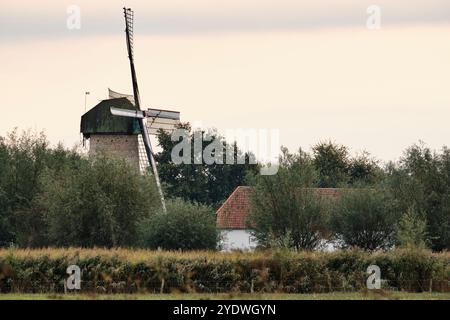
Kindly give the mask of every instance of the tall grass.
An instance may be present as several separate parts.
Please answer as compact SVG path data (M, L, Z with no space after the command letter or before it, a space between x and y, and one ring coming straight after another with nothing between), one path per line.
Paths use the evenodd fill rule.
M434 253L422 250L401 249L385 252L370 253L358 250L337 251L331 253L317 252L263 251L251 253L225 253L210 251L192 251L188 252L139 250L119 248L114 249L47 248L34 250L22 249L0 249L0 292L25 292L42 293L63 292L65 279L67 279L66 268L72 264L78 265L82 272L82 291L106 293L166 292L227 292L244 293L248 292L269 293L275 292L294 293L311 293L345 291L358 291L366 288L366 268L373 263L380 267L384 287L396 290L449 292L450 270L450 253Z

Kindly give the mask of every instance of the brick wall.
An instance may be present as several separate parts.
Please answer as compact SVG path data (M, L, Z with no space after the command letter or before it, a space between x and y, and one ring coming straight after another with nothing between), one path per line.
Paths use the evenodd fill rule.
M124 159L134 167L139 170L138 138L138 135L99 135L91 134L89 141L90 146L89 149L89 155L92 156L101 151L118 158Z

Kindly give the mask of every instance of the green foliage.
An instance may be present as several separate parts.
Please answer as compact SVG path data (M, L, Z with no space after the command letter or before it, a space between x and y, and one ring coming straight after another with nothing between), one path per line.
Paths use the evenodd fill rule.
M5 138L0 138L0 246L15 243L22 245L28 245L28 240L32 238L32 242L41 240L35 232L43 227L41 223L42 219L31 209L37 196L41 191L41 185L40 180L44 172L48 169L58 171L67 166L73 165L82 161L81 156L74 150L70 151L65 149L60 145L53 149L49 147L49 143L43 133L34 133L30 131L23 132L19 135L16 129Z
M341 196L335 202L334 210L331 215L330 224L331 229L339 243L344 247L355 246L367 250L373 250L390 248L394 243L395 237L395 227L399 217L393 206L393 200L387 190L377 189L353 189L343 190Z
M203 249L216 249L218 240L218 232L215 225L215 217L214 212L210 207L203 205L184 201L180 199L172 199L167 202L167 213L160 212L143 221L140 228L141 242L143 246L150 248L161 248L171 250L180 249L184 250Z
M315 249L321 244L322 234L326 219L326 212L322 205L321 199L317 196L312 188L316 180L316 173L310 157L300 150L298 154L291 154L284 148L279 163L279 169L277 175L257 175L248 178L250 183L254 186L251 196L251 207L250 220L254 228L253 232L260 246L269 247L275 242L281 244L286 243L286 236L289 235L289 247L299 249Z
M26 247L36 247L52 245L73 246L110 246L135 244L136 225L139 220L151 214L159 200L152 178L148 176L142 176L129 167L126 163L103 156L88 160L75 150L67 150L60 145L52 149L43 133L24 132L20 135L14 130L6 139L0 138L0 245L7 246L12 243Z
M241 292L268 293L317 293L365 290L367 277L366 268L373 264L380 266L382 278L388 287L398 291L437 292L450 292L450 257L448 253L435 254L421 250L396 250L372 253L356 250L327 253L293 252L278 252L234 253L228 254L203 251L182 253L177 252L112 249L108 250L96 249L90 250L73 248L68 249L20 250L0 250L0 289L1 293L14 292L63 292L64 281L67 277L66 266L74 264L80 266L82 279L81 292L113 293L160 292L169 293L173 292L206 293L218 292L237 293Z
M304 204L297 202L300 198L308 199L308 190L298 190L314 187L335 187L359 189L357 193L345 192L341 199L329 208L331 221L328 231L338 238L343 246L359 246L366 249L388 248L394 244L394 231L406 226L397 226L401 215L413 207L419 212L423 213L426 226L424 242L429 244L433 250L444 250L450 248L450 150L444 147L441 153L435 153L422 145L415 145L407 149L399 163L389 163L383 171L379 166L378 162L365 152L353 158L349 158L347 147L330 142L324 142L314 146L312 157L302 151L302 157L311 159L309 164L302 164L302 171L313 163L314 178L308 179L309 183L302 184L294 172L285 170L273 177L258 177L248 180L256 186L253 204L256 216L252 217L257 226L256 235L259 241L265 246L271 242L287 242L282 239L291 230L291 237L295 233L290 229L297 225L288 212L294 212L293 208L305 208ZM317 209L324 206L309 194L310 202L316 202Z
M259 169L256 164L249 164L250 153L243 154L237 147L235 143L231 144L223 139L215 132L192 131L189 123L178 126L179 128L188 130L191 144L191 152L190 163L186 164L174 164L171 158L172 148L180 142L178 141L172 141L170 135L160 130L158 136L158 143L162 147L162 151L155 156L158 166L159 174L162 181L166 184L166 188L170 197L176 197L216 207L230 195L238 185L242 185L247 172L255 172ZM203 162L199 154L196 154L194 147L194 135L201 136L204 142L204 147L211 141L218 139L222 142L223 146L228 148L234 146L234 164L227 164L222 154L223 165L219 163L207 164ZM236 164L238 156L245 158L245 164ZM200 160L200 164L196 164L195 160Z
M317 143L313 148L313 161L318 173L319 178L318 183L318 187L323 188L331 188L342 187L348 185L359 185L363 184L368 185L374 184L380 181L383 175L377 160L373 159L366 150L353 158L349 157L349 152L347 147L330 141Z
M382 181L384 177L384 173L379 165L379 161L375 160L366 150L360 154L349 160L348 167L349 183L351 186L364 185L368 186L376 184Z
M317 143L313 148L314 164L319 174L319 179L318 186L323 188L326 187L337 187L342 184L348 182L348 169L349 155L348 148L342 145L336 144L330 141L326 142Z
M10 171L10 167L9 154L8 148L4 140L4 138L0 137L0 246L7 244L14 237L11 233L11 228L9 224L9 219L8 215L10 211L8 207L8 191L7 187L8 181L8 177L6 173Z
M404 213L400 220L398 224L397 233L397 239L400 245L407 247L425 248L427 244L428 237L427 230L426 232L427 226L426 219L422 213L418 213L412 206Z
M294 155L283 149L278 175L270 176L258 175L258 165L248 165L249 155L235 149L234 157L243 156L247 159L245 165L197 164L175 165L171 160L172 147L179 142L172 142L170 136L161 132L158 139L163 149L157 156L161 177L165 183L168 198L179 198L217 207L239 185L244 184L244 176L248 175L248 182L255 186L252 201L253 210L249 227L255 227L255 235L262 246L314 249L323 243L323 239L333 235L340 239L345 247L354 245L369 249L391 247L395 239L399 244L429 245L433 251L450 250L450 150L446 147L435 153L421 143L408 148L399 162L388 164L384 169L366 152L352 158L346 147L330 142L322 142L314 147L312 155L302 152ZM143 221L148 222L160 206L152 177L139 175L122 162L101 155L97 160L88 159L76 150L67 150L61 145L52 148L43 133L24 132L20 134L15 130L4 138L0 136L0 246L40 247L53 245L68 246L131 246L137 244L137 226ZM346 192L341 200L330 206L314 194L312 187L337 187L360 189L357 193ZM216 132L189 132L190 139L196 134L208 139L218 137ZM327 229L328 215L332 219ZM192 151L191 162L196 157ZM416 214L410 213L413 207Z
M444 147L441 153L434 153L422 144L418 145L414 145L406 150L402 159L398 164L391 164L388 168L388 174L387 183L391 189L396 200L398 211L406 212L409 207L414 206L418 212L424 212L427 223L427 231L432 250L442 250L450 248L450 153L449 149Z
M122 160L117 160L104 155L97 155L94 160L85 162L80 168L69 168L57 174L53 172L48 172L43 179L43 190L37 200L37 209L42 211L48 225L48 240L52 245L61 246L79 246L83 247L102 246L110 247L135 245L137 241L137 231L138 223L143 219L148 217L159 208L159 196L152 177L148 175L142 175Z

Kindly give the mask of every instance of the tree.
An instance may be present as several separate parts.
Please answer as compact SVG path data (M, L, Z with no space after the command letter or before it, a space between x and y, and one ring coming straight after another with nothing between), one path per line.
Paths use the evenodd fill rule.
M154 184L154 179L148 175L142 175L123 160L119 160L103 155L97 155L94 159L84 162L79 169L67 168L58 173L49 170L43 178L42 192L39 196L32 210L41 211L48 226L48 240L50 244L58 246L76 246L87 247L100 246L104 247L127 246L134 246L137 241L137 229L140 222L158 210L160 203L158 193Z
M354 186L355 185L368 185L366 186L374 185L382 181L383 177L383 172L379 165L379 161L378 161L371 157L367 151L364 152L349 160L348 166L349 184Z
M36 133L29 130L19 134L16 128L5 137L0 139L0 245L7 245L11 243L27 246L31 242L35 243L40 241L38 234L44 230L42 219L37 213L31 210L37 195L41 192L41 185L40 181L43 173L50 168L56 170L68 165L72 165L81 161L81 156L74 150L66 150L60 145L54 149L49 147L49 143L44 133Z
M316 182L316 172L311 158L301 150L296 154L289 153L284 147L279 162L279 169L277 174L268 176L258 175L248 176L249 183L254 186L251 196L251 208L249 224L254 229L253 234L261 246L268 247L276 242L285 244L288 236L289 246L296 249L306 249L311 250L320 246L326 222L326 215L321 198L316 195L313 188Z
M8 207L9 203L8 196L7 184L8 174L10 170L9 152L4 138L0 137L0 246L4 246L11 242L13 238L13 234L11 232L11 225L10 227L8 216L10 212Z
M361 188L344 190L335 203L334 209L331 214L330 223L330 228L334 235L334 237L342 247L350 247L355 246L367 250L373 250L390 248L394 244L395 238L395 229L399 217L393 205L393 200L388 190L371 188L372 189Z
M155 158L158 163L158 169L161 180L165 183L167 192L170 197L176 197L191 201L202 203L217 208L232 192L236 187L244 183L245 176L248 171L255 172L259 169L256 164L249 164L250 153L243 154L237 147L235 143L231 144L227 142L215 132L192 131L190 125L188 124L182 124L177 128L187 130L188 134L188 139L191 146L190 155L187 156L191 163L175 164L172 160L171 154L174 147L180 141L171 141L171 135L161 130L158 135L158 143L162 147L162 151L156 154ZM204 141L220 141L223 147L234 147L233 155L234 159L233 164L226 164L223 153L222 155L216 154L222 159L223 164L217 163L207 164L201 159L202 155L198 155L195 151L194 146L194 139L195 135L199 136ZM238 156L245 158L245 164L236 164ZM198 164L193 159L200 160Z
M371 185L376 184L382 180L383 174L382 170L379 166L379 162L371 156L369 152L364 151L355 157L351 158L347 147L330 141L317 143L313 148L313 157L314 163L319 175L318 187L325 188L331 188L342 187L348 185L362 185L360 184Z
M406 247L423 248L427 246L428 239L427 228L427 224L425 216L423 213L418 213L414 207L410 207L403 215L400 220L398 224L397 231L397 240L399 244Z
M215 217L214 212L211 207L195 203L187 202L181 199L172 199L167 202L167 213L159 212L144 220L140 227L140 233L141 245L153 249L160 248L168 250L175 250L179 249L186 250L215 249L218 242L219 236L215 223Z
M329 141L327 142L320 142L313 147L313 161L319 176L318 186L322 188L334 188L344 184L348 183L349 179L348 173L349 163L349 153L347 147Z
M434 152L422 143L410 147L405 151L403 156L398 164L391 164L388 168L388 175L386 181L393 193L397 201L398 210L405 213L412 205L416 210L425 214L425 218L427 222L427 233L429 237L431 248L438 251L450 248L450 153L449 149L444 147L441 153Z

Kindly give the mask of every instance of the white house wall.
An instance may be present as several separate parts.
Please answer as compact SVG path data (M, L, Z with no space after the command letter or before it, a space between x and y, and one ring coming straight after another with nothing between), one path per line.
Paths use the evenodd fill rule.
M250 251L254 249L257 244L256 240L252 238L250 230L235 229L229 230L221 230L221 234L222 238L221 243L221 247L223 251L241 250Z

